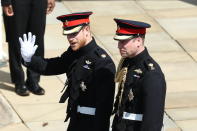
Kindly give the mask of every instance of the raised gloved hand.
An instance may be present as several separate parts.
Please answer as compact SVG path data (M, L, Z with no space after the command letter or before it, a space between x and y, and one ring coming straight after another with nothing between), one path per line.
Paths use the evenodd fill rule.
M36 50L38 46L39 45L35 45L36 36L34 34L33 37L31 32L29 32L28 34L28 38L27 40L27 35L25 34L23 34L23 40L20 36L19 39L19 40L21 47L21 55L25 62L31 62L31 59L33 55L34 55Z

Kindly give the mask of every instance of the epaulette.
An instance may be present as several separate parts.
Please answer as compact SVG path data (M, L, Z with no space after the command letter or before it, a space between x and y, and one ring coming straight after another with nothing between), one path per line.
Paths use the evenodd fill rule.
M155 70L154 64L153 63L150 63L148 64L149 70Z
M155 70L155 66L154 65L150 60L146 60L145 63L146 68L150 71L151 71Z
M107 53L104 51L98 48L99 49L95 49L97 50L95 51L98 57L103 58L103 59L107 58Z

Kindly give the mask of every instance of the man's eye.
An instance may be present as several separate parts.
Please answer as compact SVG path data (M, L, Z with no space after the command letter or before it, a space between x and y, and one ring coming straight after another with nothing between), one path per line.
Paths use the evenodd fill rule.
M79 33L77 32L70 35L75 36Z

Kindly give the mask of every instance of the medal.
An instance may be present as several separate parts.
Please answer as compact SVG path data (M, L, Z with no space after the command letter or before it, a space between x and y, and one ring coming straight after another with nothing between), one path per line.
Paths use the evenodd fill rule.
M131 88L128 95L129 101L132 101L134 97L134 95L132 90Z
M82 81L80 85L80 86L83 92L84 91L87 89L86 86L83 81Z

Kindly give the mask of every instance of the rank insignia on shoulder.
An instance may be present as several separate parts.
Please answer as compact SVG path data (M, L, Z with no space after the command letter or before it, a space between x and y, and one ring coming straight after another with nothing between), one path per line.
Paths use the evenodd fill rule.
M83 92L84 91L85 92L87 88L83 81L82 81L80 85L80 86Z
M149 63L148 65L150 68L150 70L155 70L155 68L153 64L154 63Z
M101 54L102 59L103 58L106 58L106 54Z
M93 63L91 61L87 60L84 62L89 65L89 64Z
M135 69L134 72L136 72L138 74L142 74L143 73L141 69Z

